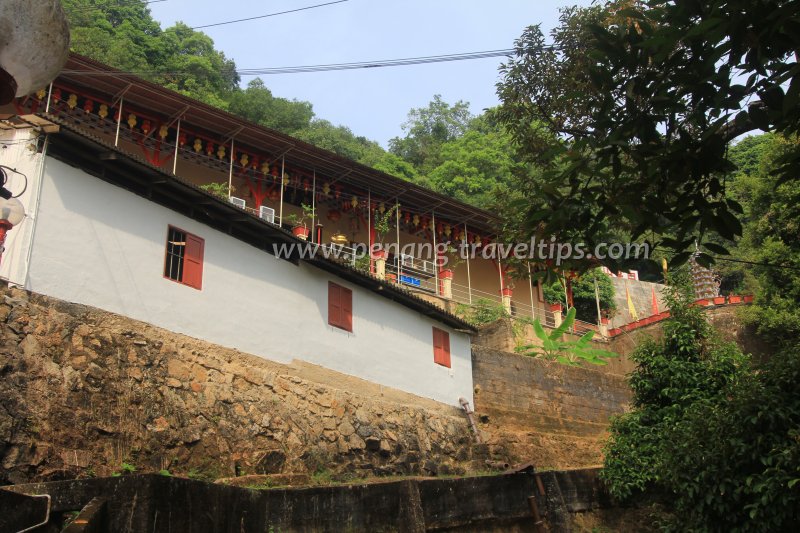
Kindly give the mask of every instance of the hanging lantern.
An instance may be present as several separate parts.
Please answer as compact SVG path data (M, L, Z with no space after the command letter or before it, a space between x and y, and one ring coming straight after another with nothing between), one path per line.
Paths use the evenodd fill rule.
M163 126L160 126L158 135L162 141L168 136L169 130L167 126L165 125L161 125Z
M178 142L180 146L184 146L186 144L187 140L187 136L185 132L182 132L178 138Z
M327 182L325 182L322 187L322 191L325 196L329 195L330 191L330 184Z
M260 169L261 171L264 175L268 174L269 170L269 165L267 161L264 161L262 164Z
M40 89L36 92L36 96L39 100L43 100L45 97L47 93L47 91L43 88L41 89Z
M273 176L276 178L278 177L280 173L279 170L278 165L274 165L272 168L271 172L272 176Z
M92 100L88 99L86 99L84 103L83 109L86 113L90 113L92 112L94 108L94 104Z
M291 178L289 174L285 172L283 175L283 179L282 182L284 186L288 186L290 184Z
M354 209L358 208L359 202L358 198L354 195L351 200L351 204L353 208Z
M55 88L52 93L52 99L56 102L60 101L62 96L62 92L60 88Z
M144 120L141 127L142 130L145 135L148 135L151 130L151 122L148 120Z
M474 244L480 245L481 243L481 237L477 234L475 234L473 240Z
M451 227L449 224L445 224L444 227L444 235L448 237L451 235L452 231Z
M411 214L409 211L405 211L404 216L403 214L403 219L406 224L409 224L411 219Z
M309 191L311 187L311 184L307 177L302 181L304 191Z
M67 60L69 53L69 28L66 15L59 1L34 2L27 0L3 0L0 4L0 21L2 21L2 45L0 45L0 105L10 104L15 97L22 97L51 82L58 74Z
M341 190L341 186L339 185L335 185L335 198L338 199L340 198Z
M207 141L206 146L206 152L208 157L211 157L214 151L214 143L211 141Z
M226 154L226 150L225 146L221 144L218 149L217 151L217 155L219 159L223 159L224 158Z
M101 104L99 108L98 115L103 119L105 119L108 115L108 106L105 104Z
M200 153L202 149L202 142L200 138L196 138L193 144L193 148L196 153Z
M253 156L253 158L250 164L251 167L254 171L258 169L259 167L260 162L260 158L257 156Z
M386 211L386 207L384 202L381 202L378 209L379 212L382 216Z
M72 93L68 98L67 103L68 107L72 110L74 110L77 105L78 101L78 97L76 94Z
M249 157L246 153L242 153L242 155L240 159L240 163L242 167L247 167L249 162Z
M131 129L132 129L136 126L137 122L137 118L135 114L130 114L128 118L127 122L130 128Z
M415 214L413 217L413 224L415 227L419 226L420 220L420 219L419 215Z
M333 209L328 212L327 217L331 222L336 222L340 220L341 216L341 212L337 209Z

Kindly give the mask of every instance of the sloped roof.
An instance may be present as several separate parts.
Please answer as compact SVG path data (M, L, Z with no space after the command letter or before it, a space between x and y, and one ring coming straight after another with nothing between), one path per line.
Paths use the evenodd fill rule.
M54 115L42 113L43 117L62 127L59 134L50 136L48 155L80 168L90 174L221 231L268 253L273 254L273 244L288 243L306 244L289 232L207 192L193 184L150 163L140 156L123 151L70 121ZM312 258L289 257L285 259L295 263L302 261L365 288L458 330L475 333L475 327L461 318L442 309L404 288L353 268L349 265L319 256Z
M72 53L65 68L56 81L108 100L116 100L123 96L125 102L163 117L182 117L185 123L213 134L223 143L235 137L237 147L284 155L288 164L323 173L336 182L367 190L420 212L435 211L437 217L459 224L467 223L470 229L487 236L496 234L501 222L494 214L343 157L272 129L261 126L128 73L123 72L83 56Z

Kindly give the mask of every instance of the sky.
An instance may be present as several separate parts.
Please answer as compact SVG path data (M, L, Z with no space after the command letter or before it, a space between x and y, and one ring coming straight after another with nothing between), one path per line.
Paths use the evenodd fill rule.
M342 3L263 19L201 29L214 40L216 48L235 61L239 69L327 64L404 58L513 48L513 43L528 25L539 24L547 32L558 24L559 7L569 5L589 5L588 0L348 0ZM389 139L403 135L402 126L412 108L424 107L439 93L446 102L467 101L474 115L499 103L494 90L502 57L454 62L330 72L269 75L261 77L275 96L312 102L316 116L350 128L355 134L374 140L387 148ZM150 4L151 13L164 29L180 20L192 27L321 4L332 0L167 0ZM253 77L242 77L243 87Z

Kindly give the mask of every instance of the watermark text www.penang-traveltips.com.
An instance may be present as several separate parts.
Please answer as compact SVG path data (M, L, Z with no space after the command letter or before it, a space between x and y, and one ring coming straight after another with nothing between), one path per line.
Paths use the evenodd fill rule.
M273 244L273 253L280 258L298 257L302 259L312 259L319 256L329 259L338 259L361 258L380 251L385 251L390 255L438 262L441 267L447 265L451 258L470 259L503 260L510 259L549 262L557 266L568 260L598 259L596 260L648 259L651 251L649 243L599 243L592 248L584 243L559 243L553 238L546 240L538 240L534 236L529 242L512 244L494 243L485 244L455 243L411 243L400 245L396 243L366 245L362 243L349 247L335 244L321 245L314 243L287 243Z

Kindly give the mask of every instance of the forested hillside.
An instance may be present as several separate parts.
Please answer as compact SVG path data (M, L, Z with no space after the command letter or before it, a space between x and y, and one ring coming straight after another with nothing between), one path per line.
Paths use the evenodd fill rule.
M62 0L70 21L73 50L124 71L136 73L144 78L267 127L272 128L377 169L487 209L494 207L495 189L503 190L510 182L514 170L521 163L514 157L508 137L488 113L478 116L471 115L468 103L460 101L450 105L436 95L427 107L411 110L403 127L405 136L392 139L388 152L376 142L354 133L347 126L334 124L315 114L311 102L275 97L261 78L252 79L242 88L235 61L216 48L210 36L180 23L165 29L152 17L145 0Z

